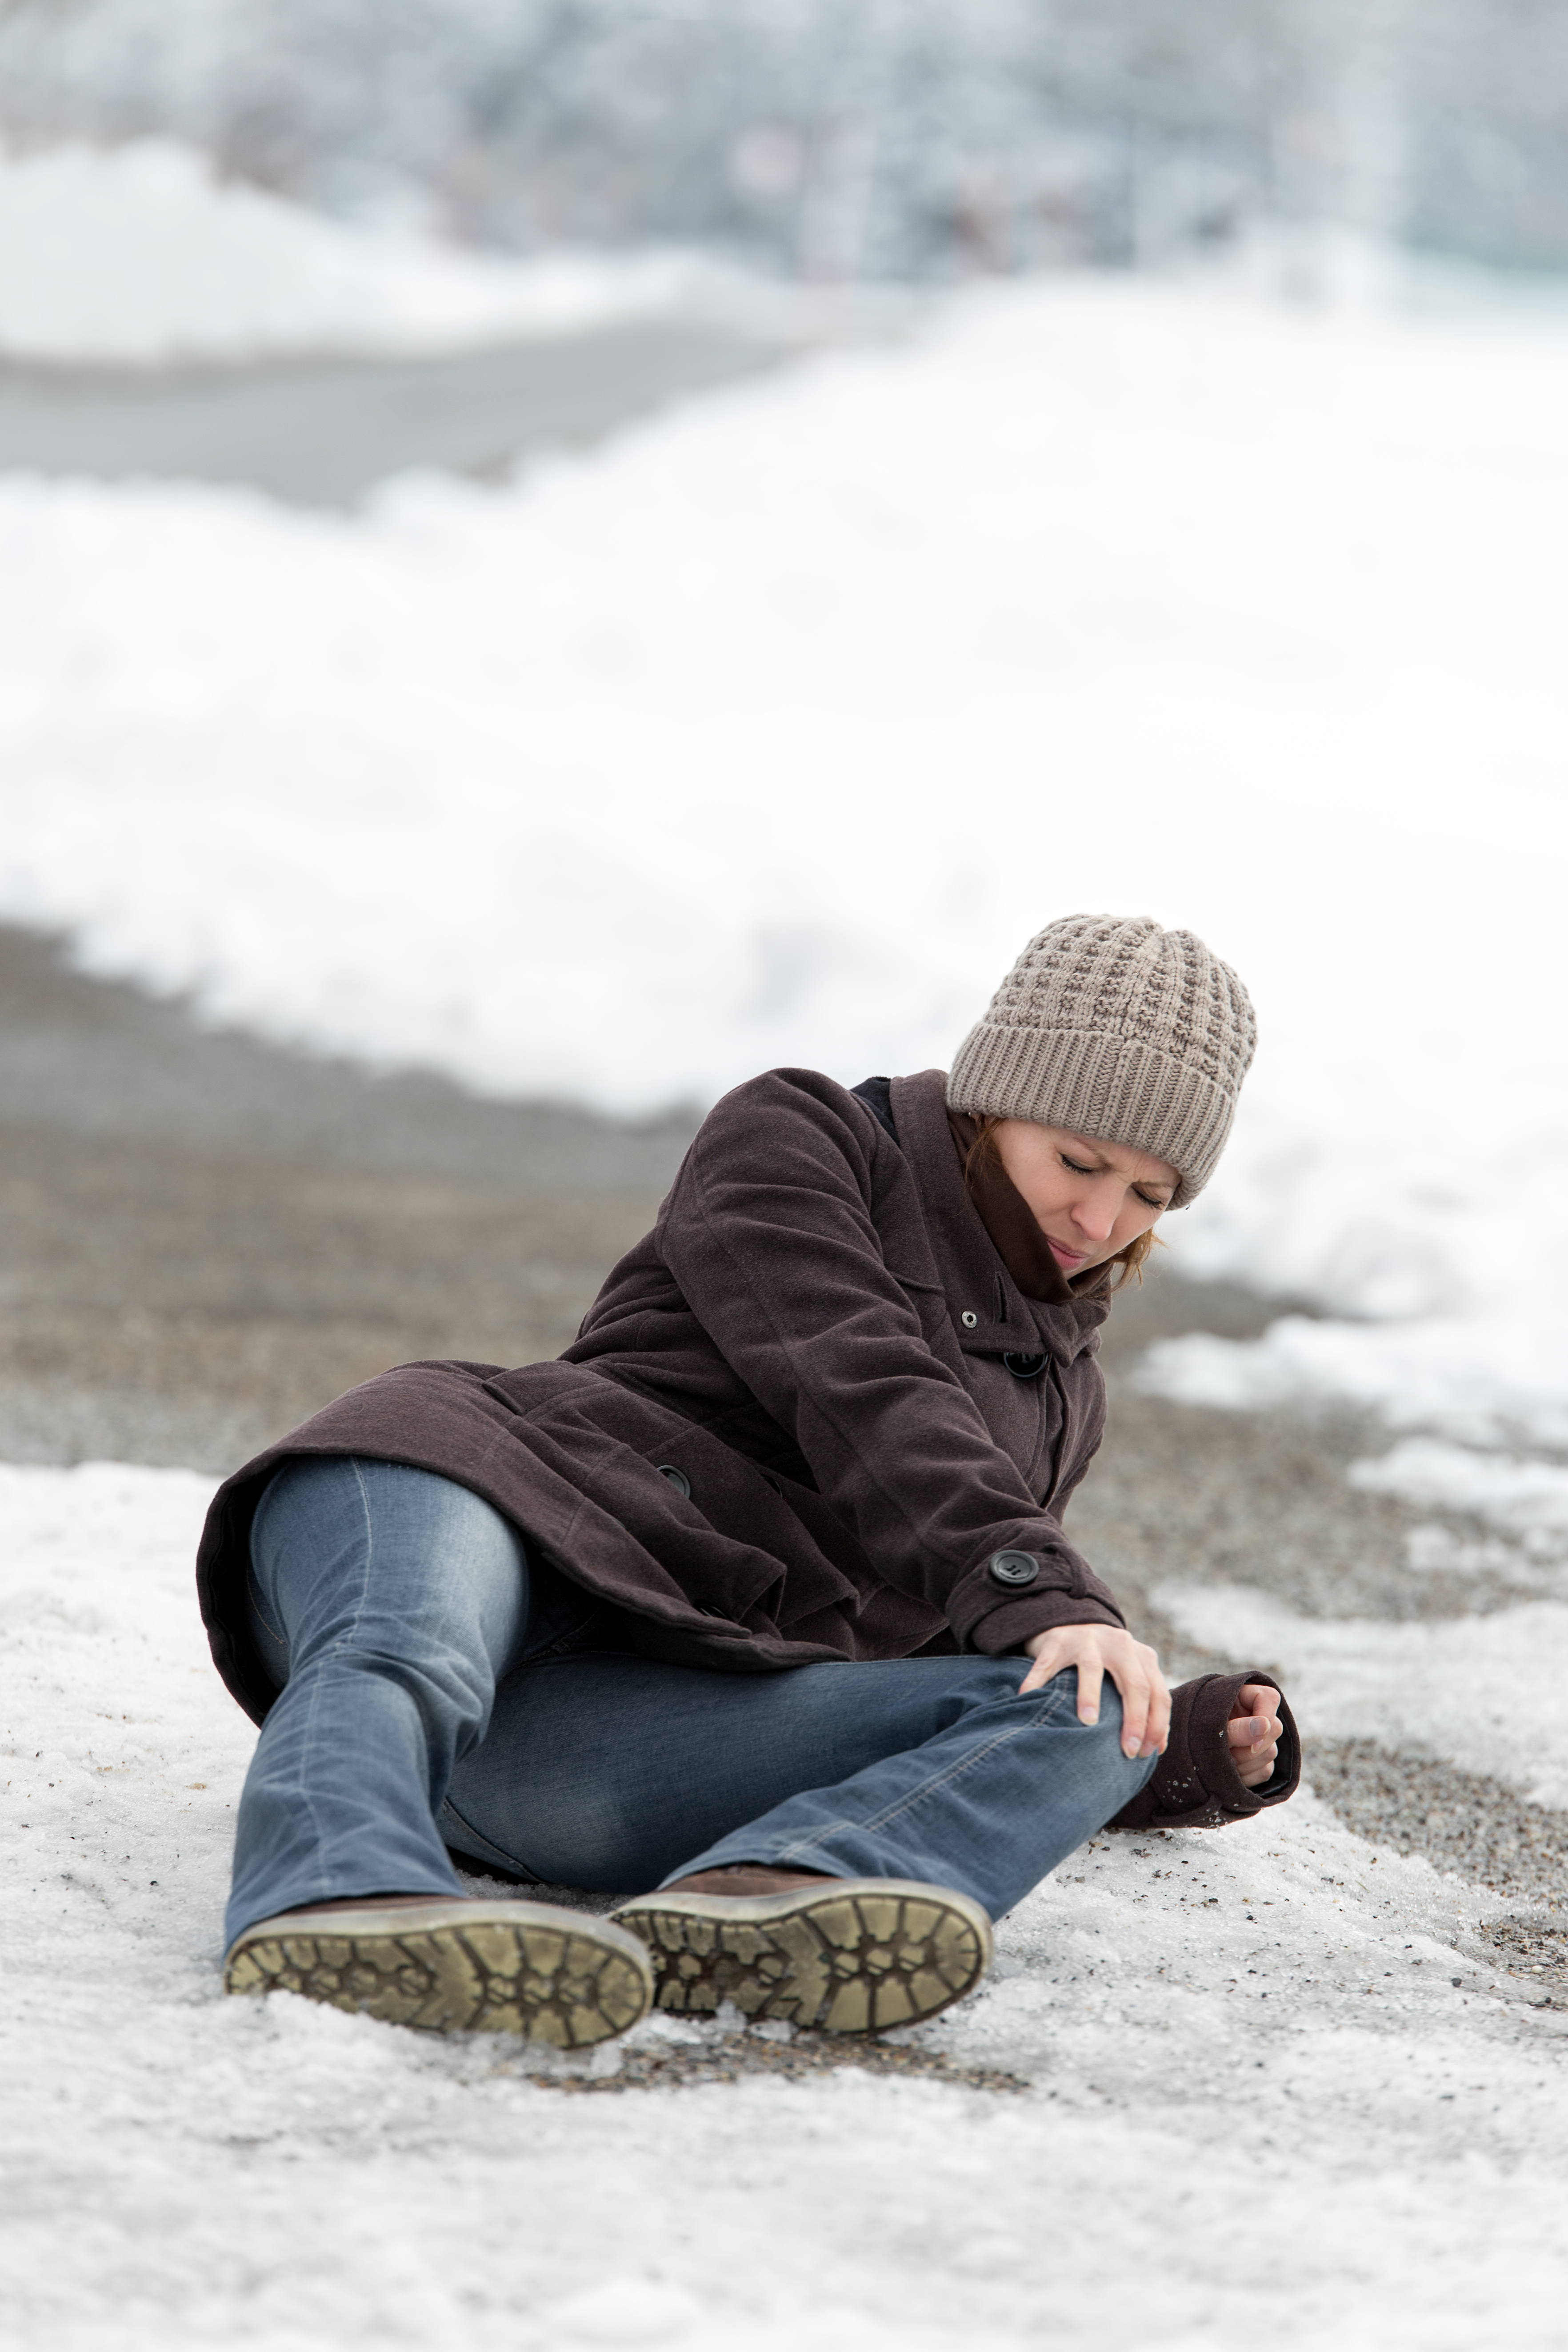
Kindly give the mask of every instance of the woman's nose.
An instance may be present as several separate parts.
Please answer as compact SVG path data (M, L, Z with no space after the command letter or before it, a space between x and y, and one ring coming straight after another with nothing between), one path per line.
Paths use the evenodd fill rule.
M1120 1204L1120 1192L1106 1188L1097 1187L1085 1194L1075 1206L1073 1213L1074 1221L1087 1238L1098 1243L1109 1239L1113 1230Z

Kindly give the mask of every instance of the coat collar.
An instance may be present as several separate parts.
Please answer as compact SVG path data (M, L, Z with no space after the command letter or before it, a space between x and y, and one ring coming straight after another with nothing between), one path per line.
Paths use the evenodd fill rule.
M990 1354L1044 1350L1063 1362L1081 1354L1110 1309L1108 1295L1083 1296L1070 1291L1035 1232L1028 1210L999 1165L987 1172L974 1193L966 1188L961 1150L950 1123L946 1104L946 1074L937 1069L891 1080L891 1101L900 1140L911 1168L952 1309L960 1344L967 1353ZM972 1328L961 1323L966 1309L977 1318ZM1031 1296L1037 1285L1052 1295Z

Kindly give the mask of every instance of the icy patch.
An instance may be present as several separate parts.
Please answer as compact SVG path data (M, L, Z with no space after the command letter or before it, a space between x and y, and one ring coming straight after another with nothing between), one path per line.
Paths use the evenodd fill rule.
M667 2343L676 2338L687 2341L703 2315L694 2296L654 2280L617 2278L574 2292L546 2305L538 2316L546 2341L600 2344Z
M344 226L252 186L219 183L206 157L170 141L144 140L110 150L69 146L0 158L0 352L24 361L150 365L301 352L415 353L584 331L622 319L720 302L727 284L721 270L673 255L617 261L584 254L521 264L482 258L426 240Z
M1258 1341L1233 1341L1203 1331L1155 1342L1143 1352L1131 1381L1139 1391L1181 1402L1235 1411L1261 1410L1306 1395L1342 1395L1356 1358L1336 1360L1336 1349L1315 1339L1298 1346L1302 1335L1319 1333L1325 1328L1299 1316L1279 1320Z
M1554 1568L1558 1549L1553 1545L1544 1556L1537 1539L1529 1549L1494 1538L1476 1541L1461 1538L1447 1525L1427 1522L1405 1529L1406 1564L1415 1573L1476 1574L1499 1577L1514 1584L1542 1586L1558 1591L1562 1581Z
M1568 1445L1568 1343L1540 1310L1384 1324L1353 1324L1294 1316L1281 1318L1257 1341L1232 1341L1202 1332L1157 1342L1146 1350L1133 1377L1139 1389L1179 1402L1234 1410L1263 1409L1301 1399L1346 1399L1376 1411L1392 1426L1432 1426L1478 1444L1503 1444L1521 1433L1545 1445Z
M1528 1548L1544 1553L1561 1553L1568 1538L1568 1467L1539 1460L1500 1458L1426 1437L1404 1440L1385 1454L1352 1464L1346 1475L1352 1485L1368 1491L1389 1493L1416 1503L1439 1506L1472 1514L1525 1539Z
M978 1995L912 2039L1030 2082L1016 2096L858 2074L590 2096L533 2082L542 2053L489 2038L429 2039L294 2000L226 2000L218 1990L219 1926L234 1805L254 1735L210 1672L191 1593L191 1554L210 1482L183 1473L93 1467L0 1472L0 1666L6 1696L0 1827L7 2116L0 2227L12 2331L55 2352L194 2352L240 2340L268 2352L458 2344L490 2352L622 2342L752 2352L947 2352L955 2341L1014 2352L1053 2339L1102 2329L1109 2276L1123 2326L1189 2352L1254 2331L1265 2304L1272 2340L1310 2352L1472 2352L1479 2342L1556 2352L1568 2276L1568 2039L1475 1935L1495 1907L1471 1889L1356 1840L1309 1798L1227 1832L1096 1840L1000 1926L998 1969ZM675 2047L712 2038L719 2027L656 2017L637 2038ZM1042 2214L1074 2259L1041 2276ZM1333 1664L1307 1666L1311 1710L1332 1704Z
M1470 1773L1503 1780L1537 1802L1568 1811L1568 1715L1549 1697L1568 1679L1568 1606L1544 1601L1478 1617L1415 1623L1307 1619L1251 1587L1159 1587L1155 1602L1189 1637L1218 1654L1279 1671L1288 1681L1290 1701L1306 1732L1327 1738L1374 1739L1386 1748L1406 1741L1440 1754Z

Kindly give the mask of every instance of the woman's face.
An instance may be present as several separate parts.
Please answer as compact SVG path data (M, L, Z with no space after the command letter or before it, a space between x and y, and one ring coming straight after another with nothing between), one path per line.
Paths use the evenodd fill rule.
M1031 1210L1065 1277L1069 1278L1113 1257L1152 1225L1172 1199L1180 1177L1170 1164L1137 1150L1024 1119L1010 1118L994 1121L991 1129L1005 1171Z

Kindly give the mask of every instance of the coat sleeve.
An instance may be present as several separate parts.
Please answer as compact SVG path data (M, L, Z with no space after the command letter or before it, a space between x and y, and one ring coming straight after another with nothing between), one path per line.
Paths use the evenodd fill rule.
M1278 1687L1277 1677L1263 1669L1226 1675L1211 1674L1178 1686L1173 1693L1172 1719L1167 1747L1148 1783L1107 1826L1119 1830L1219 1826L1283 1802L1294 1794L1300 1780L1300 1742L1292 1713L1281 1694L1279 1711L1282 1727L1275 1770L1269 1781L1255 1789L1244 1785L1232 1759L1225 1730L1240 1690L1248 1683Z
M929 1268L892 1271L872 1205L879 1191L871 1155L880 1148L871 1122L844 1091L812 1073L775 1071L734 1091L705 1122L666 1205L657 1236L660 1254L693 1314L768 1414L795 1439L826 1502L855 1535L884 1580L943 1612L962 1649L999 1653L1053 1625L1084 1622L1121 1625L1121 1613L994 1440L961 1378L933 1351L920 1314L948 1314ZM1002 1549L1033 1554L1041 1572L1026 1594L992 1580L988 1563ZM893 1144L890 1182L910 1186L910 1217L919 1217L907 1165Z

